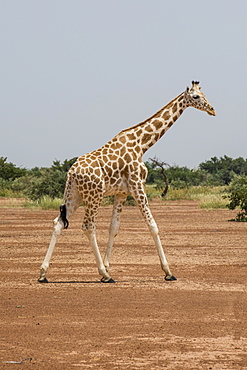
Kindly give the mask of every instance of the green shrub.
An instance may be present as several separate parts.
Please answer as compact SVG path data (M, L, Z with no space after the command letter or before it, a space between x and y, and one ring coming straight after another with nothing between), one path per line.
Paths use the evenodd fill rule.
M111 196L105 196L103 199L103 200L101 204L104 206L113 205L114 201L114 195L109 195Z
M13 181L9 180L5 180L1 178L0 179L0 197L15 198L25 197L24 196L23 189L27 186L26 182L24 186L22 186L16 184L20 184L22 178L17 178L14 180Z
M66 173L55 169L48 168L44 168L40 170L40 176L33 176L29 177L29 186L25 188L24 194L30 199L34 201L41 199L45 196L48 196L52 198L61 198L63 195L65 185L66 177Z
M224 198L229 200L231 202L226 206L230 209L233 210L238 207L240 207L240 211L237 215L235 219L231 220L232 221L237 221L246 222L247 220L247 176L240 176L236 175L229 185L229 186L226 190L226 195L224 195Z

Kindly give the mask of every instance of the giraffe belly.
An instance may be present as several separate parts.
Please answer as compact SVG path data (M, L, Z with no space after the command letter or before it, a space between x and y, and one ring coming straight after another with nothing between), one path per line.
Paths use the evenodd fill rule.
M120 178L115 180L113 179L109 179L109 181L105 181L105 188L104 195L108 196L109 195L122 194L126 194L126 196L129 192L129 190L127 182L125 178Z

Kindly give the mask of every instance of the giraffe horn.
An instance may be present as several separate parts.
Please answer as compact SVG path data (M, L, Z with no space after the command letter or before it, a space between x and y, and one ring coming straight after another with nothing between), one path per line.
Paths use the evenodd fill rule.
M201 82L198 81L192 81L192 89L199 90L201 90L201 87L199 87L199 83Z
M197 85L199 85L200 82L198 81L192 81L192 86Z

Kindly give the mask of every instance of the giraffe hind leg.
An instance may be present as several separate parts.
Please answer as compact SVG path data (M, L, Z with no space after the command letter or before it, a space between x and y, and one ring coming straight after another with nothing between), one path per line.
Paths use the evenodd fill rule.
M103 198L103 192L97 195L99 196L94 198L94 203L85 201L85 212L83 224L82 226L83 230L89 241L89 243L93 251L96 262L98 269L99 274L102 275L101 282L106 283L113 283L115 282L110 276L105 266L104 266L100 251L97 243L96 232L96 220L98 212L98 209Z
M49 267L50 260L52 256L53 252L57 239L61 233L64 225L62 222L59 215L54 221L54 227L50 243L46 254L40 269L40 276L38 280L41 283L47 283L48 281L46 277L46 274Z
M55 219L54 222L54 228L50 244L44 260L41 266L40 276L38 280L38 282L43 283L48 283L48 281L46 277L46 273L48 269L51 257L58 237L61 233L62 232L62 228L67 229L69 224L68 220L67 219L67 211L66 206L67 205L63 204L60 207L60 216Z
M47 270L48 270L51 258L58 238L62 232L63 229L67 229L69 224L68 220L71 215L75 212L82 202L81 194L79 192L76 184L70 171L67 176L67 180L64 195L64 203L60 207L60 213L58 217L54 219L54 224L53 231L49 246L46 254L40 269L40 276L38 280L41 283L47 283L48 281L46 277Z
M123 205L124 205L126 197L126 195L117 194L115 197L112 215L111 225L110 225L108 242L103 262L108 272L109 268L111 251L114 243L114 239L117 235L119 227L121 214Z

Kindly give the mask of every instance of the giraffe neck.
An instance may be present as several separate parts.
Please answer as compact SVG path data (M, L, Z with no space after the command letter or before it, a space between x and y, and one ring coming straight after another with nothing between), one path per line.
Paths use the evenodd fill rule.
M134 140L134 136L140 146L143 154L160 139L179 117L183 112L187 106L186 102L184 98L184 93L182 93L165 106L152 116L146 120L128 129L122 131L121 133L132 134Z

